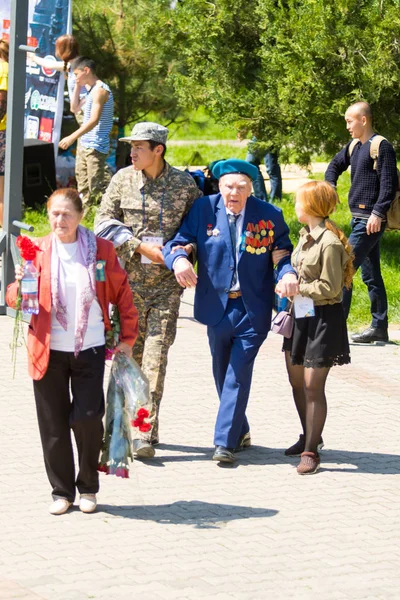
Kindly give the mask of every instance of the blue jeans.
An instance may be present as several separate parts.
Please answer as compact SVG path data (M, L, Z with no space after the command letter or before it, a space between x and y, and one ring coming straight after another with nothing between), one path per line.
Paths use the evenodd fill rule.
M256 153L247 152L246 161L254 165L258 168L258 178L253 182L254 196L263 200L268 201L268 195L265 186L265 182L259 167L259 166L263 158L270 181L271 188L270 193L270 201L278 200L279 202L282 198L282 182L281 169L278 160L278 153L266 153L264 157L261 156Z
M348 241L352 245L355 258L354 262L354 266L356 270L361 266L361 273L363 282L367 285L371 305L372 327L386 331L388 327L388 310L387 297L384 282L381 274L380 261L380 241L385 229L386 224L382 224L381 230L373 234L367 235L366 230L367 221L359 218L353 218L351 222L352 231ZM350 309L352 294L352 287L348 290L344 287L343 294L343 308L347 319Z

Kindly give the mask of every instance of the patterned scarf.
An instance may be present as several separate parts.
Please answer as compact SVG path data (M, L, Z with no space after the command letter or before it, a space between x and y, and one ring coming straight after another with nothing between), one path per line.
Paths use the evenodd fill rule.
M91 305L96 295L96 254L97 250L96 237L93 233L79 224L77 232L78 247L75 259L77 265L75 335L75 349L74 354L76 358L82 348L88 324L88 318ZM66 300L65 282L61 276L60 267L60 261L55 237L53 234L52 238L51 261L51 288L52 304L55 310L56 318L65 331L67 330L68 318Z

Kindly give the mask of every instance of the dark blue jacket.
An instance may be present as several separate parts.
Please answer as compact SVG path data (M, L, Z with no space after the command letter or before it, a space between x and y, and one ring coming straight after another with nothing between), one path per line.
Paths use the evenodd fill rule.
M228 293L231 285L234 266L234 258L227 215L221 193L197 199L182 223L175 237L166 244L163 252L166 266L172 271L175 259L179 256L187 256L183 250L178 250L171 256L171 250L174 246L197 243L198 275L194 308L194 315L197 320L207 325L214 326L222 319L228 302ZM271 316L274 294L274 271L271 253L268 249L265 253L258 254L241 251L238 264L238 272L243 301L253 327L257 333L267 334L270 328ZM263 220L272 222L274 234L274 248L287 249L291 252L293 248L289 238L289 230L283 218L282 211L270 204L251 196L247 199L243 225L243 237L249 223L258 223ZM278 280L287 272L295 272L290 264L290 256L280 261L277 271ZM211 228L219 231L218 235L206 235Z
M396 194L398 181L396 159L396 154L391 144L386 140L382 140L380 145L376 171L373 167L374 162L370 155L370 145L373 137L362 145L360 141L355 146L350 158L349 153L350 142L332 159L325 174L325 180L335 186L340 175L351 165L351 186L348 198L349 207L353 217L358 217L366 219L372 214L384 219Z

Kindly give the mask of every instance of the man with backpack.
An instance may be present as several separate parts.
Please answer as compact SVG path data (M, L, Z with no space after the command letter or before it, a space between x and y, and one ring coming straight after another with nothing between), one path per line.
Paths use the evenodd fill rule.
M396 195L398 180L395 151L390 143L385 139L381 139L375 160L371 155L372 146L376 137L372 125L372 113L370 105L365 102L357 102L349 107L345 114L346 127L353 139L331 161L325 174L325 180L335 186L340 175L351 165L351 185L348 198L349 206L352 216L351 224L352 230L349 240L355 256L354 265L356 269L361 266L362 281L367 285L370 299L372 320L371 326L362 332L351 336L353 341L359 343L369 343L377 341L388 342L388 309L386 292L380 268L380 241L386 227L386 215ZM347 319L351 304L352 290L343 290L343 305Z

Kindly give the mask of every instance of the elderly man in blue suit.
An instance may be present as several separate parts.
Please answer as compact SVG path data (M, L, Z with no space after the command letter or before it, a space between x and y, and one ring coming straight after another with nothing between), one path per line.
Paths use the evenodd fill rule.
M297 277L289 262L292 246L281 210L252 196L252 181L258 176L257 167L242 160L228 159L217 163L213 168L213 175L219 179L220 193L197 199L174 238L167 243L163 252L166 266L173 271L181 287L196 287L194 313L196 319L206 325L213 362L213 373L220 403L215 429L213 460L230 463L234 462L234 452L251 444L249 425L245 414L250 390L254 360L270 328L274 291L274 268L271 251L279 248L281 259L277 266L277 278L285 288L288 296L296 291ZM197 276L183 246L190 243L197 244L198 275Z

